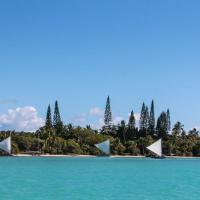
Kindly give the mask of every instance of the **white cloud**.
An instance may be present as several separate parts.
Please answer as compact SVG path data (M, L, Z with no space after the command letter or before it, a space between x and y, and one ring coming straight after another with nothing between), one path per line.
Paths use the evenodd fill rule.
M88 112L77 115L71 118L72 123L73 123L76 125L85 126L90 124L93 129L101 129L104 124L104 118L103 120L104 112L101 108L97 107L92 107ZM130 113L125 117L124 117L114 114L113 117L113 123L114 125L118 125L123 120L125 120L127 124L129 119ZM140 113L136 113L134 114L136 122L136 126L138 126L139 125Z
M89 115L96 116L103 116L104 111L97 107L93 107L95 108L91 108L89 113L91 114Z
M100 118L104 117L103 116L103 112L104 114L103 110L102 110L98 107L92 107L88 112L79 114L72 117L71 119L72 123L76 125L85 126L90 124L92 128L97 129L102 128L100 127L104 124L101 122L100 123Z
M140 113L136 113L134 114L136 122L139 122L140 118Z
M85 125L87 121L87 114L86 113L82 113L78 115L73 117L72 119L73 123L75 123L77 125Z
M124 120L124 118L120 116L115 116L113 119L113 123L116 125L120 123L121 123L122 120Z
M39 128L44 125L44 123L43 119L38 116L38 112L37 111L34 107L30 106L25 106L27 107L19 107L15 109L9 109L7 113L2 115L0 115L0 126L1 130L9 130L24 131L28 131L33 132Z
M91 124L91 126L93 129L98 130L102 128L104 124L104 122L103 118L99 118L97 122L93 124Z

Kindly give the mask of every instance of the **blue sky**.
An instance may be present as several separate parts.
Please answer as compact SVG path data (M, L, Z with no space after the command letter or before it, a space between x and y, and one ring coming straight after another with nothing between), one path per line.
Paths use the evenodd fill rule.
M108 94L111 98L112 108L115 119L127 119L128 113L133 109L136 113L140 112L142 101L150 105L151 99L155 100L157 116L162 110L170 109L173 123L179 120L184 124L186 129L194 127L200 127L200 94L199 90L200 66L200 29L199 24L200 14L199 9L200 1L171 0L167 1L157 0L153 1L143 0L134 1L130 0L106 0L98 1L86 0L64 1L38 0L32 1L18 0L0 1L0 67L1 71L0 86L1 91L0 102L0 124L3 130L7 128L30 130L40 123L46 114L46 108L49 103L53 104L56 98L59 102L63 121L82 125L90 123L97 127L102 122L102 111L105 106L105 101ZM26 124L31 125L27 129ZM24 117L28 111L28 116Z

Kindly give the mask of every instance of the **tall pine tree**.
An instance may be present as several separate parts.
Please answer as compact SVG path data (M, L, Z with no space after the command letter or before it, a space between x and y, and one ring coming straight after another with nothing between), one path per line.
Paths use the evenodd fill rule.
M106 127L109 128L111 127L112 123L112 115L110 102L110 98L108 95L107 99L105 111L104 118L104 122Z
M136 125L134 113L133 110L132 110L130 115L128 125L129 129L135 129L135 123Z
M127 136L127 132L126 123L123 119L121 122L122 123L118 125L118 135L120 139L121 142L125 144L126 142Z
M145 119L144 117L145 121L144 120L145 124L144 122L145 127L145 131L147 132L149 125L149 111L148 106L146 106L145 111Z
M143 103L141 111L139 125L140 131L144 131L145 129L145 123L146 109L145 103Z
M165 137L167 135L168 131L168 125L167 116L166 112L162 112L160 116L157 121L157 125L156 130L157 128L157 134L159 138Z
M49 104L47 110L46 119L45 126L46 130L50 131L52 128L53 127L52 122L51 109L50 105Z
M168 131L167 129L168 133L171 131L171 123L170 110L168 108L167 113L167 122L168 126L167 124L168 128L167 127Z
M54 115L53 120L53 124L55 131L55 132L57 135L61 134L63 129L63 125L60 114L58 103L58 101L55 102Z
M154 102L152 99L151 106L150 114L149 123L149 133L152 135L154 135L155 131L155 113L154 106Z

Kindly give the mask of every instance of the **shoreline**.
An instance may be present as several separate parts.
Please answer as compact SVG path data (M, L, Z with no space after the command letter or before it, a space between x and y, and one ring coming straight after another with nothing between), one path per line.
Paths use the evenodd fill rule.
M37 155L25 154L12 154L13 157L41 157L46 158L44 157L53 158L57 158L55 157L60 158L64 157L67 158L97 158L101 156L87 155L62 155L46 154ZM108 157L113 158L131 158L135 159L140 158L146 158L146 156L131 156L131 155L129 156L125 155L127 156L119 155L112 155ZM178 156L166 156L167 159L200 159L200 157L194 157Z
M94 157L98 157L97 156L89 155L63 155L49 154L34 155L30 154L12 154L13 157L67 157L65 158L69 157L67 158L79 157L83 158L92 157L90 158Z

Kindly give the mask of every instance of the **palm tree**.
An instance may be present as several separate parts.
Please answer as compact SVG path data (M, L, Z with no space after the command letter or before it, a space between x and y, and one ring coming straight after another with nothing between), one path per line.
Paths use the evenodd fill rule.
M181 135L184 130L183 127L185 126L183 125L179 122L177 122L174 126L174 128L172 130L172 135L176 137Z

